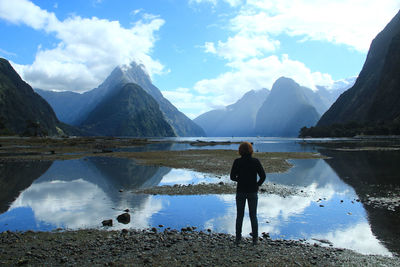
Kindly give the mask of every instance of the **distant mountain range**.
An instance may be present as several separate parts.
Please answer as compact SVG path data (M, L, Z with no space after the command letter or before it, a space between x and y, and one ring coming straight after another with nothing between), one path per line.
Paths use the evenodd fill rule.
M269 94L269 90L265 89L262 89L257 91L253 90L248 92L234 104L230 105L223 109L218 109L207 112L194 119L194 122L201 126L205 131L208 136L216 137L219 136L250 136L254 135L254 129L256 121L256 116L259 109Z
M52 135L79 134L78 130L60 122L51 107L41 96L34 92L30 85L23 81L7 60L0 58L0 134L7 134L32 135Z
M355 78L351 78L334 83L330 88L319 86L317 91L314 91L309 88L300 86L296 82L288 78L282 77L274 83L271 91L264 89L256 91L253 90L248 92L240 99L237 102L222 109L212 110L201 115L193 120L203 128L208 136L297 136L300 129L304 126L313 126L339 95L354 84Z
M149 76L144 69L144 67L133 62L128 66L116 67L103 83L98 87L82 94L71 92L63 92L47 91L35 89L54 108L55 112L61 121L92 131L92 133L104 135L107 131L111 133L109 129L100 131L100 126L107 120L97 115L105 113L101 111L98 105L113 102L118 105L128 105L119 109L119 115L115 114L108 114L110 120L111 117L118 118L121 122L114 122L122 127L119 131L112 131L113 135L130 136L136 132L138 133L133 136L144 136L150 133L147 129L143 129L143 133L139 134L134 128L132 124L129 130L122 126L123 122L132 118L132 116L141 117L133 114L137 109L131 106L134 103L120 99L121 103L116 103L116 95L122 95L117 91L122 89L124 84L137 84L140 88L135 88L138 100L145 96L141 91L143 91L154 99L164 119L173 131L168 130L162 122L159 129L154 129L154 133L151 135L164 133L159 136L205 136L204 130L179 111L166 99L162 95L159 89L152 84ZM148 114L155 115L154 105L150 105ZM130 99L134 99L132 92L130 90ZM145 103L150 103L146 96ZM122 110L129 111L128 113L121 112ZM150 123L145 126L156 125ZM112 101L107 98L113 97ZM128 117L123 117L124 113ZM114 108L113 111L118 112ZM128 93L126 91L122 94Z
M348 90L340 96L337 100L321 118L314 129L307 129L302 132L302 136L352 136L358 134L400 134L400 11L391 21L376 37L371 44L365 63L354 85Z
M0 134L7 135L13 134L24 135L49 135L53 136L60 135L90 135L146 137L187 136L205 136L204 131L171 104L152 83L143 66L133 63L129 66L115 68L108 78L97 88L82 94L71 92L54 92L37 89L37 93L25 82L18 75L7 60L0 58ZM59 121L57 117L62 118L63 122Z

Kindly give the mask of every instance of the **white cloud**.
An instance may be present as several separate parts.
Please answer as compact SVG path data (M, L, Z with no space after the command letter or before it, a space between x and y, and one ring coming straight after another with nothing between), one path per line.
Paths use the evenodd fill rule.
M70 17L60 22L54 14L42 9L31 2L24 0L6 1L0 0L0 18L15 24L24 24L37 30L43 30L55 36L60 42L53 48L39 48L34 61L31 65L23 65L13 64L22 77L34 87L45 89L68 90L78 91L92 89L102 82L115 66L129 63L134 60L145 65L150 75L162 72L163 66L157 61L151 58L150 54L156 40L154 34L164 24L164 20L152 15L144 14L142 19L137 21L129 28L125 28L117 21L111 21L94 17L90 18L82 18L78 16Z
M59 23L55 15L42 9L31 2L26 0L17 0L13 1L1 0L0 3L0 18L4 19L12 23L19 24L25 24L37 30L42 29L48 29L52 25Z
M237 61L229 63L229 66L232 67L232 71L224 73L213 79L205 79L198 82L194 85L194 90L201 94L219 98L223 104L229 104L235 101L246 92L253 89L270 88L277 79L282 76L288 77L293 79L301 85L315 89L315 84L330 85L333 81L330 75L317 72L313 72L302 63L298 61L292 60L285 54L280 58L274 55L263 58L254 58L244 61Z
M230 61L235 60L241 60L246 59L252 57L257 57L261 56L266 52L272 52L276 50L280 43L276 40L271 40L266 36L256 35L250 36L245 33L241 34L238 34L233 37L229 37L226 42L219 41L216 49L214 43L206 42L205 44L206 52L217 54L222 57Z
M199 114L203 113L208 110L211 103L207 96L200 96L196 94L192 91L187 88L179 88L173 91L162 91L163 96L173 103L179 110L185 113L189 118L193 119L199 115Z
M388 249L383 246L373 233L370 226L367 222L361 222L357 224L344 229L336 229L331 232L323 233L313 236L313 238L318 239L329 240L336 247L351 249L363 254L376 254L381 255L392 256L392 253Z
M398 11L400 7L400 2L396 0L377 1L373 0L366 0L362 1L358 0L300 0L296 1L284 0L248 0L246 5L242 8L240 12L231 22L232 29L235 31L248 32L255 34L263 34L274 35L283 33L292 36L303 36L310 39L330 42L338 44L344 44L363 52L367 51L372 40Z
M226 66L232 69L211 79L204 79L197 82L193 87L195 91L208 99L209 110L212 105L227 105L233 103L246 92L253 89L268 88L270 89L275 80L282 76L290 77L300 84L315 90L317 85L331 86L334 82L330 74L312 71L301 62L289 59L288 55L278 56L280 44L278 38L280 34L301 37L303 42L310 40L316 40L345 45L352 49L365 53L368 49L371 41L384 27L400 8L400 2L396 0L380 1L368 0L364 1L354 0L300 0L296 1L286 0L246 0L240 7L239 11L230 21L228 28L231 32L231 36L226 39L213 42L205 42L203 47L206 53L214 54L226 61ZM213 4L217 4L217 0L212 0ZM196 0L197 3L206 1ZM376 15L378 10L380 15Z

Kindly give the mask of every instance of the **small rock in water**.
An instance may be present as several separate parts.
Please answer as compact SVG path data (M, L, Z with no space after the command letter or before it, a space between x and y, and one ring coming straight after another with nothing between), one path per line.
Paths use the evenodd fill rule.
M128 209L123 210L126 212L127 212L131 211Z
M318 206L323 207L325 206L321 204L321 205Z
M125 190L121 189L118 191L122 193L122 192Z
M160 228L164 227L164 225L160 224L159 226Z
M103 226L112 226L113 224L113 223L112 219L108 219L110 220L103 220L102 223Z
M124 213L120 215L117 218L118 222L125 224L128 224L130 221L130 214L128 213Z

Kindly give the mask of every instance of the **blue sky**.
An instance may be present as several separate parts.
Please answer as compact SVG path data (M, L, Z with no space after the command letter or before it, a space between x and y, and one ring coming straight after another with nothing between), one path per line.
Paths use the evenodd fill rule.
M23 78L34 87L50 90L70 90L80 92L97 87L117 65L126 64L133 60L144 64L154 83L172 103L191 118L211 109L233 103L246 92L253 89L270 88L275 80L281 76L291 77L302 85L315 89L316 85L330 86L334 81L358 75L362 67L371 41L400 9L399 0L249 0L86 0L52 1L0 0L0 56L10 60L14 67Z

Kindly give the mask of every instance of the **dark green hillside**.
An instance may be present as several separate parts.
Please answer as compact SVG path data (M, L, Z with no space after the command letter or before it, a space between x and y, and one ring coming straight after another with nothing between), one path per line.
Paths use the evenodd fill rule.
M85 121L81 124L82 128L88 131L97 133L98 135L111 136L124 136L147 137L176 136L172 128L165 119L161 111L157 102L137 84L129 83L114 88L115 92L98 104L94 110L90 113Z
M8 134L45 135L55 135L64 134L60 127L62 127L50 105L41 97L33 91L30 85L23 81L15 71L7 60L0 58L0 129L1 134Z

